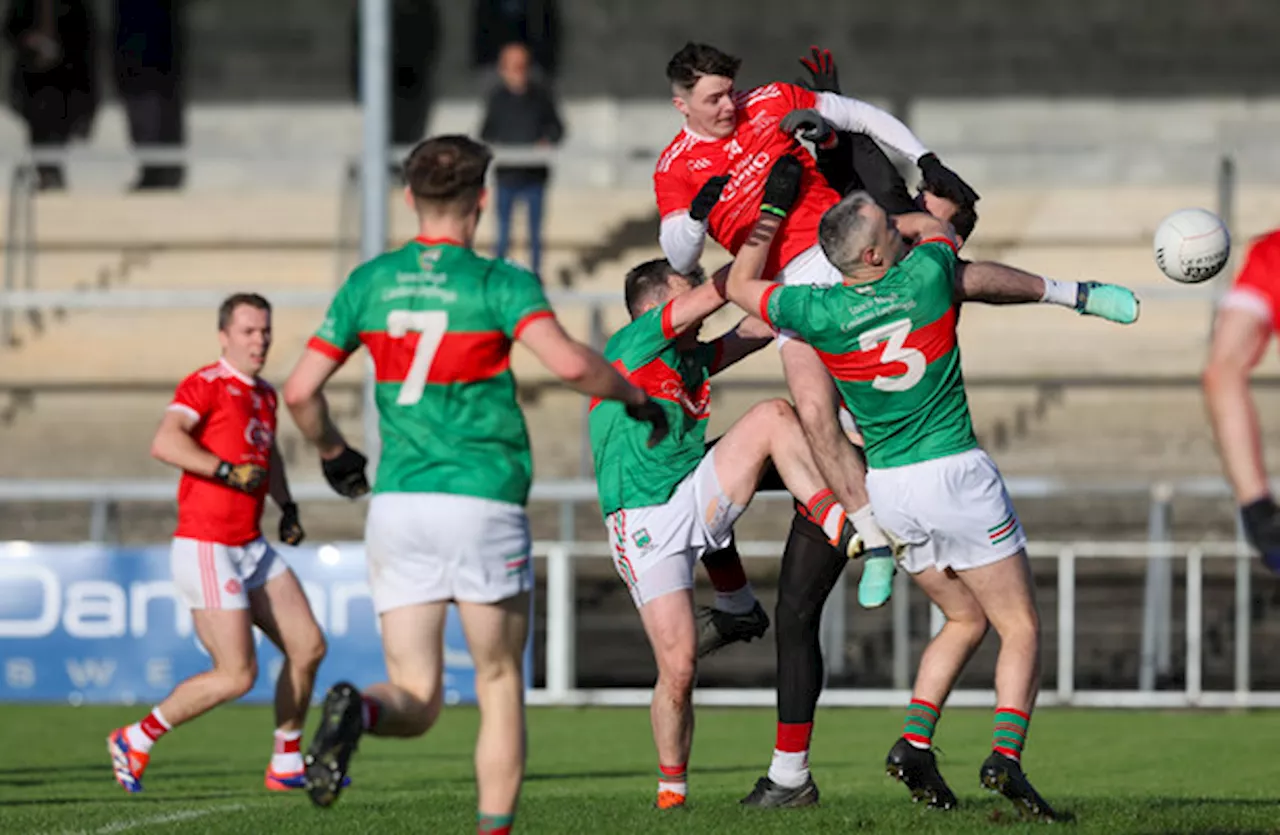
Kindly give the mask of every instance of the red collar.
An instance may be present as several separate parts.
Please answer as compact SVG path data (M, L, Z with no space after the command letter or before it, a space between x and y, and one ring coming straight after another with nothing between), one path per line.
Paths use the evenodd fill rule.
M429 238L422 236L418 236L414 238L415 242L428 246L448 245L463 248L467 246L460 241L450 238Z

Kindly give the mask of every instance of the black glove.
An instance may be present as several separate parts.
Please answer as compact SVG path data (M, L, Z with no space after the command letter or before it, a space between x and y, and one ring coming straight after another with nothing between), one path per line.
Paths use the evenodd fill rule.
M780 128L785 134L792 135L799 132L800 138L811 142L817 146L822 147L834 142L836 133L816 109L807 108L793 110L786 114L780 122Z
M811 45L809 58L800 58L800 62L810 75L811 80L807 82L802 82L802 85L814 91L840 93L840 89L836 66L830 51Z
M1250 544L1260 552L1264 563L1274 572L1280 573L1280 510L1269 495L1241 508L1241 514L1246 537Z
M696 221L701 222L705 221L719 200L721 193L731 177L727 175L721 175L709 179L702 187L692 202L688 211L689 217Z
M920 158L917 164L922 174L922 187L932 193L950 200L958 205L972 205L980 199L979 194L952 170L943 165L935 154L929 153Z
M761 211L767 212L785 218L800 194L803 172L803 164L793 155L787 154L779 158L774 164L764 185L761 207Z
M338 494L351 499L364 495L371 490L365 474L366 456L348 445L334 460L322 461L323 473L328 483Z
M267 470L259 465L247 463L234 465L226 461L221 461L214 473L214 478L227 486L245 493L254 493L267 476Z
M301 543L305 537L305 533L300 523L297 505L293 502L289 502L281 508L281 516L279 524L279 537L282 542L291 546L295 546Z
M669 425L666 413L658 403L652 399L647 398L643 403L636 405L626 405L625 410L627 415L634 420L649 423L652 427L646 446L651 449L658 445L669 433Z

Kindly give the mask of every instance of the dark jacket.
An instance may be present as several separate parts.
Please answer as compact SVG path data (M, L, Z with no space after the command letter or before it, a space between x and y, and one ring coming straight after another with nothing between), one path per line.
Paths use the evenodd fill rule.
M87 137L91 129L99 99L95 61L95 44L96 26L89 5L83 0L58 0L54 3L57 35L62 49L62 61L53 68L35 72L28 63L29 57L19 45L21 35L36 26L37 2L33 0L12 0L5 22L5 35L14 48L15 60L10 79L10 104L16 112L26 118L36 93L40 88L53 87L66 95L67 114L73 136Z
M523 93L515 94L500 83L489 95L480 137L491 144L528 146L543 142L557 145L563 137L564 131L552 94L544 87L532 82ZM515 186L521 184L545 183L548 177L548 167L542 166L498 166L496 170L499 185Z
M503 46L513 42L523 43L528 47L535 62L549 76L554 76L558 65L559 43L559 23L555 0L474 0L472 60L473 66L482 68L494 65Z

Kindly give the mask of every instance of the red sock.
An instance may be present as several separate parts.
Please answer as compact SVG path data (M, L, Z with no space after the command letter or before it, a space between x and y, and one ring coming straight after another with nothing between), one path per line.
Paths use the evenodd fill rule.
M713 588L716 592L728 594L738 591L747 585L747 579L741 558L735 546L731 544L728 548L708 554L702 560Z
M139 726L143 733L154 742L168 732L169 728L156 714L156 710L154 710L140 721Z
M809 751L813 728L813 722L799 723L787 723L779 722L777 726L775 750L786 753L800 753Z
M804 507L804 515L821 527L831 543L835 544L840 540L841 532L845 522L845 511L843 507L837 500L832 491L824 488L813 496Z
M283 737L280 732L277 732L274 738L274 754L281 754L300 753L300 735L291 739Z
M362 696L362 721L363 729L367 731L376 728L380 714L381 706L378 701L368 696Z

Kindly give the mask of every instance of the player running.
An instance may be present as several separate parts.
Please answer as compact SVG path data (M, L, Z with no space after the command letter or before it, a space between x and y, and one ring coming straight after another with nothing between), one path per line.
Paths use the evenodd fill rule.
M687 769L693 730L692 694L696 665L697 637L692 593L694 564L707 551L725 548L735 523L752 499L765 468L771 460L788 491L802 503L831 546L851 557L856 533L851 520L823 482L792 406L783 400L768 400L753 407L707 450L705 432L710 406L710 378L769 342L772 333L753 318L711 343L698 342L697 332L704 319L725 305L724 287L728 270L722 270L712 281L695 287L661 260L638 267L626 277L626 301L633 320L610 339L604 354L633 382L643 387L667 412L671 433L656 448L646 445L643 430L627 418L618 404L593 402L589 420L599 497L617 570L631 593L654 653L659 675L652 696L651 717L660 770L656 806L662 810L684 806L687 794ZM781 190L765 186L763 210L785 215L798 191L785 182ZM768 242L742 253L731 269L758 277L765 266Z
M280 540L297 546L305 537L275 442L277 394L260 376L271 344L271 306L257 294L235 294L224 301L217 313L221 358L181 381L154 437L150 453L154 458L182 470L178 493L178 522L171 549L172 581L191 610L196 634L212 659L213 669L183 681L141 721L112 732L107 741L116 781L129 792L140 792L153 744L172 729L250 691L258 673L252 630L256 625L285 656L275 693L275 748L264 778L267 790L290 790L305 785L299 744L316 674L325 653L325 641L295 574L261 534L260 521L268 493L281 509Z
M1220 304L1206 367L1203 374L1203 388L1223 465L1234 492L1248 540L1260 553L1266 565L1274 572L1280 573L1280 511L1272 496L1265 469L1259 420L1249 387L1249 375L1259 363L1275 329L1280 325L1280 229L1263 236L1252 246L1244 266Z
M585 395L624 402L628 420L644 420L649 444L659 443L666 433L665 412L594 352L570 338L556 320L536 275L506 262L481 257L472 250L476 228L488 197L483 184L492 156L486 147L464 136L441 136L421 142L406 159L407 201L419 218L420 235L401 249L382 255L356 269L340 288L325 319L285 386L285 400L304 437L319 448L327 479L338 492L351 498L368 491L364 456L349 447L330 419L322 389L327 381L362 343L371 351L377 381L376 398L383 448L365 534L371 593L379 618L389 680L359 691L348 683L337 684L326 694L321 724L305 758L311 800L322 808L335 802L361 734L416 738L432 728L442 709L443 632L448 603L456 602L474 664L481 723L475 753L480 833L510 833L525 763L523 655L528 636L529 594L533 586L529 526L524 509L533 476L529 442L510 367L511 343L519 340L555 375Z
M907 545L903 565L947 619L922 656L902 738L892 748L885 764L889 773L906 784L914 796L944 810L957 804L937 769L930 745L939 712L960 672L991 624L1002 639L996 674L997 704L992 752L980 769L981 784L1008 797L1026 818L1053 821L1055 814L1022 774L1020 759L1039 682L1039 625L1023 533L999 473L974 436L964 388L955 329L955 242L948 227L926 214L902 215L891 225L884 211L864 192L854 192L823 216L819 234L825 254L846 278L842 284L826 288L796 288L730 275L728 298L778 328L793 328L819 352L863 432L868 462L867 488L878 517ZM801 164L783 159L773 176L800 178ZM770 215L759 216L764 229L778 224ZM920 240L908 255L904 236Z

